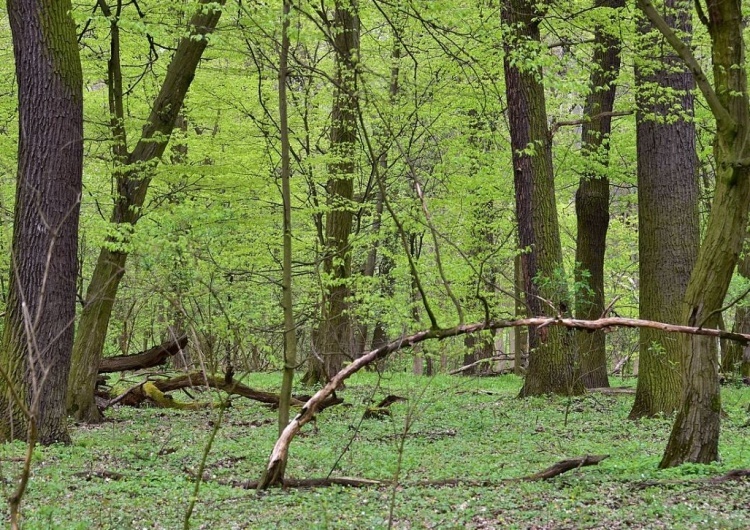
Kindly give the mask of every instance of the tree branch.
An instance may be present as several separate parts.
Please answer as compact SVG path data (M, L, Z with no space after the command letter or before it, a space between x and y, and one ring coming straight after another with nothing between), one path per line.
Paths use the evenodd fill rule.
M722 104L699 64L689 48L675 33L655 8L651 0L637 0L638 6L669 43L691 71L716 120L718 129L725 131L732 131L738 126L727 109Z
M513 321L499 320L463 325L445 329L432 329L401 338L369 352L353 361L330 379L328 383L305 403L300 412L287 426L279 437L271 454L267 468L257 487L261 490L281 482L281 472L286 465L290 443L305 424L313 420L320 405L349 377L364 367L397 351L431 339L443 339L486 330L526 326L562 326L566 328L591 331L613 327L642 328L655 329L668 332L708 336L738 341L745 345L750 344L750 334L746 334L663 323L654 321L613 317L593 320L568 319L544 317L532 317Z

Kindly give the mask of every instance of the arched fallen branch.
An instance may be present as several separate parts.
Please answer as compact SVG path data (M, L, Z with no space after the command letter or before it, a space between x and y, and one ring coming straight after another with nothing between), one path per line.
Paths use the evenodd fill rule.
M286 467L290 443L303 426L314 418L322 403L349 377L364 367L386 357L392 353L431 339L443 339L486 330L531 326L539 328L550 326L561 326L571 329L593 331L612 327L645 328L656 329L668 332L708 336L736 341L746 345L750 344L750 335L720 330L669 324L647 320L612 317L595 320L587 320L541 317L534 317L518 320L497 320L463 325L445 329L433 329L416 333L399 339L365 354L355 360L332 377L329 382L306 402L299 413L287 426L277 440L272 452L266 469L258 485L258 489L265 489L270 486L281 484L283 480L283 472Z

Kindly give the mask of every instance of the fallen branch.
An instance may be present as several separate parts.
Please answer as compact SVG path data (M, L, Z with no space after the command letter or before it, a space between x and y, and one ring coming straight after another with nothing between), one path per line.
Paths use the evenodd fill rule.
M307 401L297 416L288 424L279 437L270 456L268 465L259 483L259 489L264 489L271 485L281 483L288 456L289 446L302 427L314 418L322 403L349 377L364 367L386 357L392 353L432 339L443 339L486 330L531 326L535 327L556 325L578 330L595 330L614 327L641 328L655 329L675 333L683 333L729 339L746 345L750 343L750 335L715 329L709 329L669 324L647 320L612 317L595 320L568 319L548 317L533 317L513 321L499 320L463 325L451 328L422 331L399 339L367 353L356 359L332 377L327 384Z
M181 351L187 346L188 340L186 335L182 335L176 339L168 341L143 352L131 355L125 355L105 358L101 360L98 372L105 373L144 369L165 364L167 359Z
M256 390L235 380L227 381L227 376L218 376L208 375L201 372L193 372L162 380L149 381L131 387L123 394L111 400L108 404L120 403L131 406L136 406L142 403L148 398L157 401L148 392L154 393L150 387L161 393L165 393L188 388L205 387L221 390L230 395L236 395L271 405L278 405L279 399L277 394ZM331 395L321 405L321 409L342 403L343 399ZM300 407L305 404L303 400L293 397L290 405Z
M594 465L598 465L600 462L609 457L609 455L584 455L586 456L576 458L563 460L538 473L520 479L526 481L547 480L572 470Z
M569 471L584 467L596 465L608 457L610 455L586 455L586 456L563 460L535 474L522 477L493 480L489 479L449 479L408 482L400 485L407 487L434 487L457 486L490 487L512 482L548 480ZM350 477L330 477L326 478L296 479L284 479L283 488L300 488L327 487L335 485L354 487L385 486L392 486L392 482L387 480L383 481ZM213 481L220 484L245 489L257 489L260 485L260 481L244 481L217 479L207 471L202 476L202 481ZM198 476L192 469L185 467L184 471L195 480Z
M649 487L662 487L672 485L703 483L708 484L715 484L733 481L737 481L750 479L750 469L737 469L729 471L722 475L715 477L708 477L688 479L654 480L641 481L633 485L634 489L645 489Z

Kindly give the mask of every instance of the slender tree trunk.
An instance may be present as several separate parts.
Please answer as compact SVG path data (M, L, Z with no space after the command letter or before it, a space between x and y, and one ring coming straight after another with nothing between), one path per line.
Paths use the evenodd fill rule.
M18 166L9 294L0 358L0 440L25 439L35 425L39 443L70 442L66 425L65 394L73 341L77 269L77 243L83 157L83 115L82 72L70 0L9 0L7 6L12 35L19 95L19 129Z
M695 127L692 119L694 80L689 70L644 16L639 23L641 57L636 67L637 97L638 109L637 116L639 255L639 318L678 324L682 316L681 304L697 254L699 243L698 190L698 167L695 143ZM640 333L639 368L637 391L630 418L674 413L679 405L682 386L680 345L678 338L656 330L642 329ZM690 13L682 0L666 0L667 24L680 31L689 46L691 29Z
M201 57L208 43L206 36L212 32L219 20L221 10L210 7L197 12L189 22L190 34L180 40L141 136L133 151L125 156L116 152L114 161L117 186L117 195L111 221L125 239L138 221L154 169L164 152ZM102 417L94 402L94 386L112 309L124 271L128 254L122 241L111 240L101 250L86 293L84 308L79 319L73 351L73 358L68 384L67 405L69 413L81 422L100 422ZM111 94L110 103L113 124L121 123L123 118L116 115L122 108L122 100L113 107ZM124 131L112 126L116 144L125 144ZM223 5L224 1L201 0L202 4ZM124 135L119 142L118 134Z
M604 298L604 259L609 218L609 181L606 174L609 158L609 137L611 130L611 113L613 109L616 89L615 83L620 69L620 43L618 38L599 27L595 33L593 64L589 82L589 91L583 112L588 119L582 126L582 152L590 164L585 175L581 178L576 196L577 232L576 261L576 283L587 283L589 289L575 292L575 312L578 319L595 319L600 317L605 309ZM593 333L577 332L577 344L580 357L581 375L584 385L588 388L608 387L605 332L598 331ZM600 8L622 9L626 0L596 0L596 6Z
M690 50L674 33L655 9L651 0L638 0L639 6L690 68L701 91L716 120L714 151L716 166L716 189L703 240L684 297L682 321L706 329L715 326L745 237L750 203L750 104L748 97L743 38L744 22L740 3L721 0L706 0L706 12L698 2L699 16L708 28L712 43L713 87ZM708 463L718 459L721 406L715 338L681 337L683 390L679 410L660 467L672 467L686 462Z
M289 422L289 411L295 367L297 363L297 355L296 330L293 311L292 288L292 237L291 196L290 181L291 177L290 160L290 148L286 88L288 72L289 38L289 16L291 8L290 0L283 0L282 38L279 71L279 117L281 148L281 168L283 211L283 259L282 282L282 303L284 315L284 370L279 402L279 432L280 434Z
M353 358L353 346L352 319L348 312L350 292L349 281L351 274L351 251L349 241L352 226L353 196L357 133L357 65L359 54L359 21L357 0L336 0L331 28L333 49L335 53L335 85L331 120L329 177L327 182L328 210L326 215L324 269L326 275L317 347L322 363L314 357L310 359L304 381L308 384L324 382L340 370L345 360Z
M538 5L530 0L512 0L505 3L502 11L504 23L510 27L510 33L506 45L504 65L513 161L519 241L526 302L529 315L554 315L567 312L567 289L565 285L562 263L562 254L556 205L551 149L551 137L548 127L542 70L538 67L526 68L522 66L523 55L540 42ZM544 328L539 330L531 328L529 332L530 355L527 375L521 393L523 397L551 393L568 395L582 393L584 389L579 375L572 335L565 330ZM546 301L555 305L553 309Z

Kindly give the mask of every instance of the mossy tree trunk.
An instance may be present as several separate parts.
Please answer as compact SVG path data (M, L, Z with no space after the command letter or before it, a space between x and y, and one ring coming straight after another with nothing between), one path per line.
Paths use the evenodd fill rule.
M83 115L82 72L70 0L8 0L7 11L11 28L18 86L19 126L18 165L9 293L0 358L3 375L0 379L0 440L26 439L30 424L35 426L38 441L44 444L70 441L66 425L65 394L71 356L75 315L78 228L83 162Z
M317 355L310 358L304 380L307 384L324 383L340 370L345 360L353 358L354 339L353 332L353 320L349 312L351 261L350 237L354 208L353 195L358 126L357 65L359 57L360 29L357 0L336 0L331 27L330 39L335 55L334 93L331 121L327 190L327 209L325 225L324 271L325 275L321 317L315 347Z
M707 329L716 324L745 236L750 200L750 105L748 99L743 33L744 25L740 3L721 0L706 0L706 11L697 3L699 17L708 28L712 45L713 86L708 80L689 47L684 44L659 14L650 0L638 0L638 4L689 67L716 120L714 151L716 170L716 189L703 240L684 297L682 322ZM718 459L721 406L715 338L687 335L681 338L683 389L680 405L660 467L672 467L686 462L708 463Z
M637 148L639 264L639 318L678 324L682 316L682 301L697 254L699 244L698 189L698 165L695 142L696 134L693 119L693 92L695 85L691 72L647 19L641 15L638 28L640 56L636 64L637 102ZM674 413L679 405L682 387L680 338L657 330L641 329L639 345L639 375L635 399L630 418ZM689 8L680 0L667 0L664 5L666 22L680 33L686 45L690 45L691 24Z
M118 33L112 32L112 45L109 69L110 110L114 143L114 171L117 193L110 221L117 234L102 247L86 292L84 307L77 326L70 377L68 383L67 405L69 413L82 422L99 422L102 418L94 402L94 387L112 310L128 255L127 242L133 226L137 223L155 167L164 152L199 62L208 43L207 36L215 28L222 11L214 6L225 3L200 0L204 6L189 21L190 35L181 38L140 138L132 151L128 152L124 129L122 125L122 87L119 72L119 45L115 39ZM118 22L116 17L111 20L115 29Z
M541 19L540 4L527 0L512 0L505 3L502 10L503 22L508 27L504 63L509 122L512 148L518 234L524 282L525 297L529 315L555 315L567 312L568 296L562 265L562 253L557 214L551 148L551 135L548 127L542 70L533 59L538 50L540 39L539 23ZM578 371L573 336L562 328L529 329L530 353L528 371L520 396L529 396L551 393L568 395L582 393L584 389Z
M587 162L586 174L581 178L576 196L577 231L576 250L576 284L587 283L588 289L575 291L575 312L578 319L598 319L605 309L604 290L604 259L609 218L609 181L606 171L609 160L609 139L616 88L615 84L620 68L620 42L617 36L607 32L603 27L598 27L595 32L593 63L589 81L589 90L584 109L585 121L581 130L582 150ZM602 330L592 333L580 332L576 335L580 361L581 377L586 388L608 387L605 334ZM596 0L597 8L620 9L625 6L625 0Z

